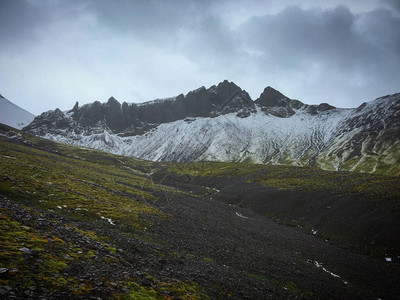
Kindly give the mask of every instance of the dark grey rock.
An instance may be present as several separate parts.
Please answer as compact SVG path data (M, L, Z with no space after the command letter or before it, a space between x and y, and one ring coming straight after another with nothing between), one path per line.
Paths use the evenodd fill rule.
M9 293L12 289L11 287L7 286L0 286L0 296L3 296Z
M8 270L8 268L0 268L0 276L4 275L2 274L7 274Z
M19 249L23 254L27 255L31 255L32 253L32 251L28 248L24 247Z
M142 134L151 129L163 123L198 117L215 117L229 113L236 113L240 117L244 118L256 111L255 106L248 93L232 82L224 81L207 89L203 87L190 92L185 97L182 93L176 97L172 98L151 101L143 104L129 104L125 102L121 105L113 96L104 104L97 101L80 107L78 101L68 113L69 117L58 109L46 112L35 118L24 130L32 132L39 135L43 135L49 132L58 133L66 129L72 132L89 134L98 132L107 129L125 136Z

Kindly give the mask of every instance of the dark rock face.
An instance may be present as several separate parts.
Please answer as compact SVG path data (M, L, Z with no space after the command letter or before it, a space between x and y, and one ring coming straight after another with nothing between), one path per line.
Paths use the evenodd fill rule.
M261 109L265 114L269 114L277 117L286 118L291 116L295 114L295 110L301 109L305 109L309 114L313 115L317 115L318 113L334 109L336 108L326 103L322 103L318 105L309 105L305 104L298 100L291 99L287 97L278 91L269 86L264 89L264 91L260 96L255 102Z
M150 101L142 104L129 104L125 102L121 105L115 98L111 97L108 102L103 104L98 101L80 107L78 102L74 105L73 109L68 112L69 118L59 110L48 112L37 117L26 129L37 134L43 134L50 129L59 129L70 128L77 132L85 131L86 133L93 132L94 128L110 129L113 133L119 133L123 135L132 135L141 134L152 128L156 127L160 124L192 117L216 117L220 115L231 113L236 113L238 117L247 117L256 111L254 103L247 92L243 90L233 83L226 80L215 86L215 85L207 89L203 87L190 92L185 96L182 94L174 98Z
M235 113L237 117L245 118L256 112L256 104L265 114L283 118L291 117L298 109L306 109L309 114L317 114L321 111L335 108L325 103L318 105L307 105L297 100L290 99L278 91L268 86L256 101L252 100L247 92L232 82L226 80L216 85L214 85L207 89L204 86L185 95L181 94L176 97L151 101L139 104L120 103L113 96L105 103L95 102L79 107L78 101L66 115L59 110L46 112L36 118L25 130L41 135L48 133L62 134L61 130L68 129L76 133L92 134L101 132L105 129L111 132L124 136L140 135L161 124L181 120L199 117L216 117L230 113Z
M288 100L291 100L285 96L278 91L269 86L264 89L263 93L261 93L260 97L254 102L261 107L267 107L282 106L287 103Z
M24 128L28 131L36 129L37 134L41 135L45 135L47 131L47 128L51 128L64 129L70 128L72 124L69 118L64 115L64 113L57 108L53 111L48 111L43 113L35 118L29 125Z
M293 100L285 96L278 91L269 86L264 89L264 91L260 96L255 102L261 109L265 114L270 114L278 117L285 118L289 117L295 114L294 109L301 109L304 105L303 103L297 100Z

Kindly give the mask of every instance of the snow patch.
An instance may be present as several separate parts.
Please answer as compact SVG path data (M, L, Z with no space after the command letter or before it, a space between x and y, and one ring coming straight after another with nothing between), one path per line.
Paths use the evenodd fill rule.
M323 270L325 272L336 278L341 278L340 276L328 270L324 267L323 266L322 264L316 261L314 261L314 265L319 268ZM347 284L347 282L344 283Z
M11 159L18 159L16 157L12 157L7 155L0 155L3 157Z
M248 219L249 218L243 215L238 212L235 212L235 214L239 217L244 219Z
M116 225L112 220L112 219L104 217L100 215L100 218L106 220L112 225Z
M166 102L171 102L175 101L177 97L167 97L169 98L156 99L154 100L141 103L135 103L135 105L139 107L144 106L158 104Z

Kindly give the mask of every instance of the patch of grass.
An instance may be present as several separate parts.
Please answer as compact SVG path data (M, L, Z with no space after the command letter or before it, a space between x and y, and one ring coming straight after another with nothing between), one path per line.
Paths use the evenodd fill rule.
M193 162L189 163L168 163L168 172L174 172L180 174L185 174L193 176L207 176L211 177L216 176L220 177L241 176L245 176L253 173L263 169L265 167L262 165L253 164L237 163L211 162Z
M262 281L267 282L272 284L276 286L278 286L280 285L280 281L275 278L271 278L261 275L250 273L247 275L260 281Z
M290 281L286 283L284 287L288 290L292 292L293 293L297 294L301 294L301 292L298 287L293 281Z
M135 282L128 283L128 287L130 288L130 292L122 296L122 299L165 299L173 299L194 300L201 299L206 300L210 299L201 286L195 282L188 283L181 281L176 281L164 282L160 281L153 277L150 277L155 287L144 287Z
M194 282L187 283L182 281L173 281L175 282L160 283L160 291L165 294L168 294L168 297L181 299L188 300L205 299L210 299L206 293L203 289L198 283Z
M117 161L116 165L111 165L110 155L104 154L105 161L91 162L87 160L71 158L67 155L69 147L65 146L67 150L60 146L57 153L51 153L44 150L8 142L0 141L0 175L0 191L3 195L29 205L48 210L61 215L66 215L76 219L98 221L105 223L120 223L133 228L143 228L148 225L143 217L149 215L164 216L161 212L149 204L158 199L144 189L162 190L160 186L155 185L147 178L132 174L131 170L120 167L121 163ZM138 188L132 187L134 183Z
M63 240L59 238L44 236L29 226L23 225L11 217L7 211L2 209L0 216L0 267L9 269L7 274L2 277L3 283L12 286L23 286L25 289L31 286L44 287L51 290L62 288L67 289L75 284L75 278L64 275L63 270L68 267L68 261L63 257L68 250ZM23 252L28 250L29 254Z
M142 300L161 299L165 299L153 289L151 288L146 288L134 282L130 282L129 286L131 290L128 294L124 295L123 299Z
M288 281L284 286L285 289L293 293L294 294L307 298L311 298L313 297L313 293L309 291L303 292L305 291L301 291L297 285L297 284L292 281Z
M391 201L400 202L400 178L387 176L376 174L370 174L340 171L340 172L326 171L314 168L304 167L299 167L269 166L264 173L249 180L248 182L259 182L268 187L273 187L281 190L302 191L326 191L334 193L340 193L355 194L380 201Z
M263 165L236 163L206 162L195 162L193 163L181 163L169 164L168 171L184 175L206 177L245 177L247 183L259 182L265 186L290 191L326 191L336 193L342 193L355 194L380 201L389 201L400 202L400 176L388 176L380 174L373 174L343 171L328 171L317 168L276 165ZM397 205L398 210L400 205Z

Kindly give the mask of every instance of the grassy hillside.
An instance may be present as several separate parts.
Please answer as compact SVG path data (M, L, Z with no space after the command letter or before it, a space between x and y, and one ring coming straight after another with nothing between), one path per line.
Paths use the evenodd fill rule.
M0 157L0 192L3 202L0 215L1 244L0 257L0 268L4 268L1 275L0 284L21 290L29 297L38 288L57 292L55 296L70 295L75 296L97 294L103 296L133 298L165 298L172 295L196 299L208 298L195 282L186 282L174 279L163 281L156 278L150 278L159 285L155 290L134 277L119 278L113 273L103 279L104 288L95 291L92 278L78 279L76 271L70 269L88 268L98 259L97 268L108 269L110 264L129 264L121 254L122 250L117 248L113 236L117 234L142 241L150 239L145 232L151 227L154 219L169 217L151 204L157 200L157 194L173 189L163 186L154 184L145 172L151 170L151 164L145 162L86 149L56 143L39 138L2 126L1 130ZM97 233L86 229L86 223L96 227L109 227L110 232ZM17 202L10 205L9 199Z
M398 285L393 285L400 277L398 264L399 246L399 178L344 172L336 173L307 168L218 163L195 163L185 164L155 163L52 142L0 124L0 296L6 299L47 298L54 299L106 298L111 299L214 299L318 298L325 297L346 298L391 298L400 292Z
M241 177L245 178L247 182L260 182L266 187L272 187L280 190L303 191L326 191L338 193L350 193L376 199L376 201L393 201L400 202L400 176L388 176L376 174L340 171L326 171L318 168L287 166L247 164L237 163L205 162L196 162L194 163L177 164L175 163L170 165L168 171L192 176L211 177Z

